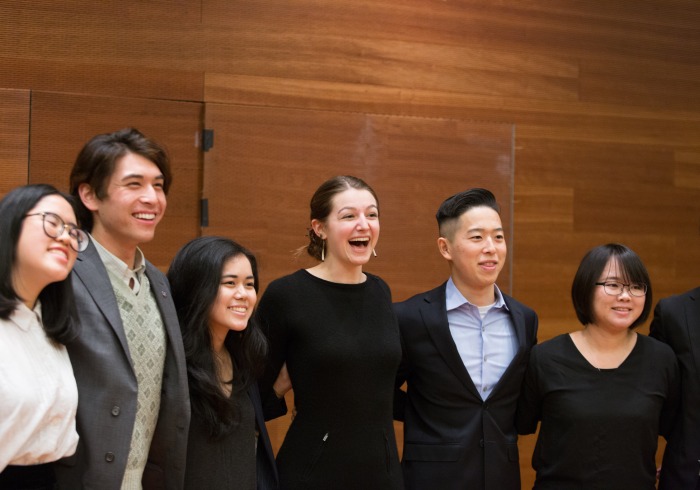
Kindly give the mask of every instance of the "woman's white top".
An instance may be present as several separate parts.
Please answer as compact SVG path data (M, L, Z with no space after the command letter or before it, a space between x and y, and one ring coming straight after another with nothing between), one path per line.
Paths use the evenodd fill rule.
M30 465L51 462L74 453L78 442L75 420L78 400L78 392L70 361L65 346L54 342L47 337L41 324L41 307L38 301L33 311L21 302L8 320L0 320L0 472L8 465Z

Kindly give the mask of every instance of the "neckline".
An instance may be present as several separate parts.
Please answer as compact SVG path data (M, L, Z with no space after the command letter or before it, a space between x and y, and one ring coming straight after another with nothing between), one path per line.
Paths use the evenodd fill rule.
M624 359L620 363L617 367L613 368L599 368L593 365L583 354L578 348L571 336L571 333L564 334L567 338L570 344L579 357L581 359L593 370L600 372L613 372L618 370L624 366L633 355L638 348L640 343L640 338L639 334L635 331L635 341L634 345L630 351Z
M347 288L359 288L364 287L369 283L370 274L365 272L365 281L358 283L346 283L331 281L320 277L313 274L306 269L300 269L300 273L301 272L313 280L323 284L334 285L332 286Z

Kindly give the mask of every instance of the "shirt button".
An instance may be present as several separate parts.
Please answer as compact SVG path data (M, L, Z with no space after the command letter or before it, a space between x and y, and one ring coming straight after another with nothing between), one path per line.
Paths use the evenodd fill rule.
M114 461L115 457L114 453L110 452L107 452L105 455L105 461L110 463Z
M120 413L120 407L118 406L114 406L111 410L111 412L112 416L117 417Z

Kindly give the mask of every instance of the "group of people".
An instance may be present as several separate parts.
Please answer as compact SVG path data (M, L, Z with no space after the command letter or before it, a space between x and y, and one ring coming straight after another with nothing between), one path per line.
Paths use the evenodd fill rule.
M307 253L319 263L270 282L258 305L259 279L255 254L227 237L205 236L186 243L174 257L166 276L146 260L139 246L152 240L166 208L172 178L165 148L133 128L93 137L80 151L70 175L70 195L44 184L15 188L0 201L0 489L347 489L351 490L456 489L520 490L517 436L539 431L533 458L537 489L652 489L681 490L700 489L700 374L700 289L657 302L649 338L634 331L652 312L652 285L647 271L637 254L622 244L593 247L582 259L570 290L574 309L583 328L537 344L538 317L534 311L503 292L495 285L508 255L498 202L490 191L475 187L447 198L437 210L438 250L449 266L450 276L441 286L394 304L387 283L362 269L374 257L380 231L380 204L375 191L359 177L337 176L322 183L311 198ZM293 421L275 459L264 422L287 413L286 392L294 391ZM404 421L403 458L399 461L392 420ZM659 434L668 440L660 472L654 462Z

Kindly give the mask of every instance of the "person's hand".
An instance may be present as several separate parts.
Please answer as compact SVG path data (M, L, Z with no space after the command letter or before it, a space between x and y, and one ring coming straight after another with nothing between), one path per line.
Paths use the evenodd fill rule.
M287 370L286 363L284 363L273 385L273 389L275 393L278 398L283 398L286 393L292 389L292 384Z

